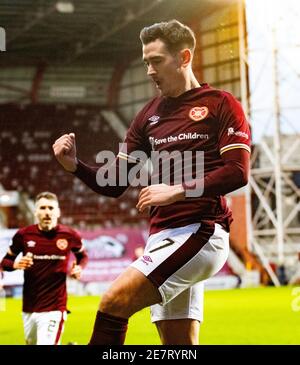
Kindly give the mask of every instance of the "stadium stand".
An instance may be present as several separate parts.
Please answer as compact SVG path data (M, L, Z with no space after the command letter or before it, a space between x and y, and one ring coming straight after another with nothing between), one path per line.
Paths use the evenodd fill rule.
M16 190L22 195L27 194L29 198L33 198L39 191L48 190L55 192L59 197L63 214L62 223L74 225L82 229L101 226L106 227L130 224L146 225L146 217L139 214L135 208L138 193L136 189L130 188L120 199L107 198L96 194L71 175L62 170L54 158L52 152L52 144L60 135L73 131L76 135L78 152L78 156L88 163L95 165L96 154L101 151L108 150L115 152L118 150L119 138L100 114L101 108L96 106L48 105L24 105L9 104L1 106L0 123L2 127L0 133L0 162L2 166L0 173L0 180L5 190ZM8 227L18 227L27 223L23 216L14 207L14 211L10 211L8 222Z

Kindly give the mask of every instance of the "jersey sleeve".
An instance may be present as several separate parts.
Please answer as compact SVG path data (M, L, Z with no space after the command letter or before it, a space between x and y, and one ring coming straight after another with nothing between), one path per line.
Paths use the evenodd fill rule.
M72 245L71 249L73 253L80 252L84 248L81 236L80 237L79 233L74 230L73 229L71 233L72 235Z
M145 126L145 122L147 119L147 112L149 115L149 109L153 102L152 100L141 110L131 124L131 125L127 132L126 137L120 149L116 158L101 167L89 166L78 160L77 170L73 174L77 177L95 192L102 195L116 198L122 195L125 190L129 187L131 182L130 177L131 169L137 165L141 168L151 154L151 145L144 132Z
M225 152L230 150L237 149L244 149L251 153L251 140L250 129L243 110L241 104L232 95L228 93L224 93L224 97L219 110L219 121L220 125L218 139L219 147L219 151L221 155Z
M150 155L152 147L149 141L146 136L144 129L146 124L144 123L147 118L147 112L150 108L153 102L157 101L154 99L149 103L140 111L132 122L130 127L127 132L126 137L122 146L118 154L118 158L125 160L129 163L136 163L147 159Z
M9 248L16 257L20 252L23 252L24 247L24 243L23 235L19 232L21 231L17 231L15 235L13 236L11 246L10 244Z

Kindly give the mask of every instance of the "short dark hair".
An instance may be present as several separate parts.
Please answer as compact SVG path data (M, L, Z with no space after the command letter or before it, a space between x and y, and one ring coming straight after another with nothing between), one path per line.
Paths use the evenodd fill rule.
M188 48L193 54L196 44L196 40L194 32L187 26L174 19L167 22L156 23L150 26L145 27L141 30L140 34L140 38L143 44L145 45L158 39L162 40L166 45L168 49L171 53L177 52L183 49Z
M57 195L51 192L45 191L46 192L42 192L37 195L35 199L35 203L39 201L40 199L45 198L51 200L57 201L58 203L58 200Z

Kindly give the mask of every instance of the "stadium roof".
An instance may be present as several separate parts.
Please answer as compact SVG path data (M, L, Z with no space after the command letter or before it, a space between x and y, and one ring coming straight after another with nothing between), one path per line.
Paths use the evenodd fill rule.
M155 22L176 18L182 21L203 17L217 8L229 2L225 0L83 0L0 0L0 26L6 30L6 52L1 54L0 65L34 65L43 62L49 64L79 64L116 63L125 55L140 52L139 31L144 26Z

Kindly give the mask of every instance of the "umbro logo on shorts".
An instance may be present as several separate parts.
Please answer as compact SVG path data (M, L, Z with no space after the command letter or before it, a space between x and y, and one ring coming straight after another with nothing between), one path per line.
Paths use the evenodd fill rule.
M142 261L147 265L149 264L147 263L153 262L150 256L143 255L142 257Z

